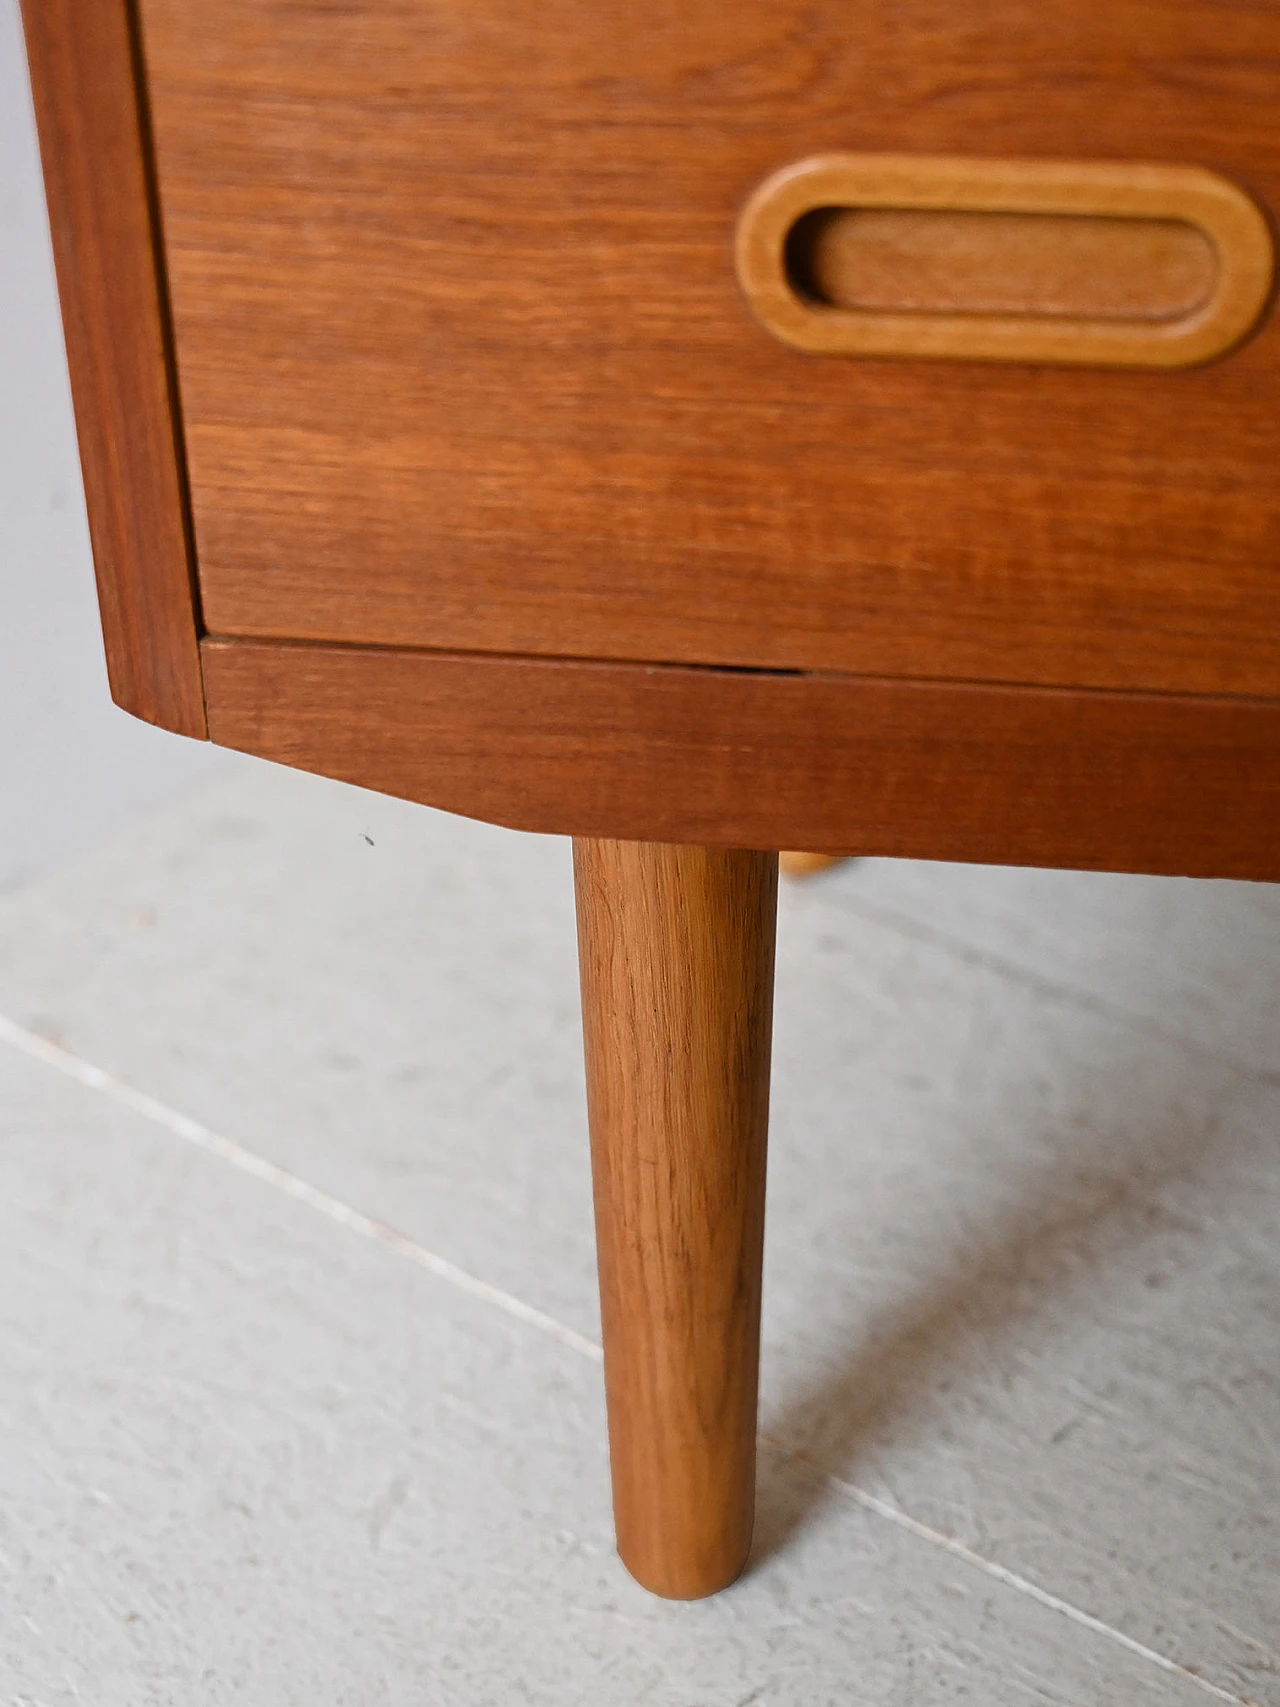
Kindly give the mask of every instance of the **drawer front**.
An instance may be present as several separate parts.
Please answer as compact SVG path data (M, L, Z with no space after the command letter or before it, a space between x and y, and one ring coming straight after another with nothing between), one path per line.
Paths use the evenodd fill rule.
M201 592L213 634L904 676L1246 694L1280 693L1280 341L1270 323L1222 359L1183 371L811 353L774 339L753 316L734 276L735 221L758 185L787 162L835 152L1162 163L1210 167L1267 207L1280 206L1280 13L1274 5L1194 0L977 0L954 8L920 0L662 0L645 8L574 0L219 0L142 0L141 14Z

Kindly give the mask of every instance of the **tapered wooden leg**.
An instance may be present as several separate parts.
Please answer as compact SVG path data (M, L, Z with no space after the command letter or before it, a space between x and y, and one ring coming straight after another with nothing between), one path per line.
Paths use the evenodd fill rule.
M846 856L833 855L795 850L789 850L779 853L780 870L790 878L803 878L815 875L829 869L835 865L844 862Z
M580 839L574 851L590 1126L614 1506L619 1554L634 1576L651 1591L670 1598L698 1598L729 1585L746 1564L753 1522L760 1301L777 881L776 854Z

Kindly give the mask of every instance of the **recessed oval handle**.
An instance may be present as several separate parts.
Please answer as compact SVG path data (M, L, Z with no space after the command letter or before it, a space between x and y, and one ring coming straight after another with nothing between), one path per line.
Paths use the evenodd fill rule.
M1268 300L1275 265L1269 226L1253 200L1218 174L1190 166L834 154L800 162L772 176L751 196L738 225L737 264L741 286L760 321L783 342L812 353L1166 367L1191 366L1227 352L1254 327Z

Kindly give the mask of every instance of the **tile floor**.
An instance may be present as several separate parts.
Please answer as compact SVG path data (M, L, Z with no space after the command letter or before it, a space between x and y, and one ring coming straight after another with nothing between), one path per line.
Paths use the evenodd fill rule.
M567 849L249 763L0 903L0 1707L177 1703L776 1707L1280 1702L1280 888L863 862L785 890L782 902L766 1291L761 1512L754 1568L726 1595L692 1607L660 1604L632 1585L611 1555Z

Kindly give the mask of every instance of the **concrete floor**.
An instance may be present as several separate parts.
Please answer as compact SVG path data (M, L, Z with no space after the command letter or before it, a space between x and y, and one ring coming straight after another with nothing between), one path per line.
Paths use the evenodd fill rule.
M1280 890L1265 887L862 862L786 890L782 903L767 1268L760 1526L754 1567L734 1590L694 1607L653 1601L621 1572L610 1539L567 849L244 761L167 810L0 901L0 1702L6 1707L180 1703L777 1707L1280 1702Z

